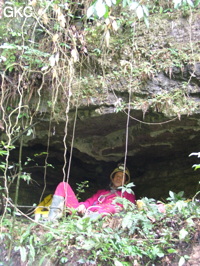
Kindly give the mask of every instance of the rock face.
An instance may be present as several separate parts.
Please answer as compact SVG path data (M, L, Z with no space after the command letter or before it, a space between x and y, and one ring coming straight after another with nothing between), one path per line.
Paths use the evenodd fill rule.
M155 44L155 36L148 32L138 33L138 46L137 51L125 44L120 49L118 61L112 64L112 54L109 54L107 59L110 63L106 68L108 75L98 78L101 71L93 76L88 87L93 89L92 94L88 94L75 103L76 97L72 95L70 109L66 116L64 109L60 108L52 119L47 104L48 98L48 90L41 103L38 115L34 117L35 124L31 135L24 137L23 162L27 161L26 157L34 158L34 162L26 167L26 171L32 173L33 182L28 185L24 182L21 182L20 202L31 204L39 199L45 185L45 194L53 193L56 186L63 178L68 179L74 189L78 183L87 180L91 182L86 194L82 195L82 199L86 198L99 188L109 184L109 175L118 162L126 162L132 176L132 180L136 186L134 190L138 198L147 196L158 199L167 198L169 190L174 192L185 191L186 197L192 197L198 189L199 173L192 169L192 164L199 163L196 157L189 157L190 153L200 151L199 139L200 135L199 105L200 85L200 63L196 60L197 50L192 52L194 61L190 63L184 58L188 52L177 48L182 45L184 49L188 44L188 37L191 42L189 46L194 45L199 48L199 18L197 14L190 25L187 19L175 20L165 19L169 27L162 29L155 27L154 32L160 36L160 40ZM135 69L127 75L121 75L129 66L131 52L149 60L139 62L138 65L143 67L139 68L140 82ZM162 71L155 65L154 58L158 59L160 55L162 64L166 62L166 69ZM11 154L11 159L17 162L18 147ZM148 53L144 51L145 40L140 42L145 37L149 48ZM46 172L42 166L52 164L54 168L48 167ZM181 58L181 65L176 64L172 61ZM1 135L2 139L7 139L2 129ZM114 70L120 73L115 80ZM11 185L11 195L14 190L14 185ZM189 30L191 35L186 34L185 30ZM124 66L123 71L119 70L120 66ZM106 85L102 86L102 78ZM135 75L130 79L130 73ZM155 72L152 66L158 69ZM84 83L81 88L83 93ZM37 101L34 97L31 101ZM47 150L48 156L44 154ZM188 63L183 63L185 59ZM85 69L87 77L87 67ZM16 142L16 147L20 144ZM34 189L35 193L31 193Z
M192 169L192 165L199 162L196 157L189 157L189 154L200 150L199 144L200 128L198 109L192 115L182 115L174 117L167 116L161 112L151 109L145 112L131 108L129 115L127 109L116 113L116 107L113 103L113 98L110 103L87 106L80 106L76 112L71 110L69 114L69 119L66 139L64 134L64 130L66 122L64 119L60 119L59 123L51 122L49 140L48 136L49 121L38 119L34 128L35 136L24 137L24 155L33 158L40 165L44 165L45 155L35 158L34 153L46 152L48 140L49 142L49 154L47 162L52 164L55 168L54 169L48 168L46 179L47 186L46 193L53 193L55 187L63 178L62 168L64 164L65 150L63 141L66 141L67 152L66 154L67 166L65 170L67 177L70 165L69 181L75 189L77 184L85 180L90 180L90 187L86 196L82 194L83 198L92 194L95 190L108 184L109 180L109 175L118 162L123 162L126 157L127 165L131 172L132 176L132 180L136 186L134 190L138 198L145 196L159 199L166 198L170 190L174 192L185 191L187 197L191 197L196 193L199 176L199 172ZM29 195L29 205L36 201L39 198L43 188L43 168L33 170L28 168L27 171L32 172L32 177L40 186L33 182L29 187L24 182L25 189L24 193L31 191L33 186L37 196ZM155 79L150 81L147 85L150 90L159 92L164 86L173 90L173 83L175 88L178 82L168 78L161 73ZM197 85L194 90L190 86L190 101L194 100L195 105L198 101ZM122 93L120 98L123 102L127 100L128 95ZM161 105L166 105L164 101ZM111 95L107 98L112 98Z

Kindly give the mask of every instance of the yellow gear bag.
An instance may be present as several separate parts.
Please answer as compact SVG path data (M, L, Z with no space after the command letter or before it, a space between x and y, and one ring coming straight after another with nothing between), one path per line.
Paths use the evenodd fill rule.
M35 217L35 221L39 221L42 218L48 218L49 211L52 201L53 196L54 195L50 194L46 196L43 201L39 203L37 207L35 209L34 213Z

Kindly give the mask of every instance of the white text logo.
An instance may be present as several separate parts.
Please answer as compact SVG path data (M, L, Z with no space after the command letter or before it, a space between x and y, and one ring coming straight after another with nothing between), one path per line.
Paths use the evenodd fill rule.
M34 14L32 14L33 10L31 6L22 7L21 5L21 7L9 6L5 6L3 10L3 16L8 18L21 17L30 17Z

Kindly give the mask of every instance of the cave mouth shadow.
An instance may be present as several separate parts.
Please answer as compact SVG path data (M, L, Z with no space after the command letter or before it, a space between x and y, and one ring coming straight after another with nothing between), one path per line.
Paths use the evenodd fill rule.
M188 153L183 156L171 154L165 155L168 157L154 157L151 155L143 154L139 156L127 156L126 165L130 171L131 177L131 181L136 185L132 189L136 195L136 199L147 197L159 200L166 199L169 195L170 190L176 193L181 191L185 191L187 197L192 197L197 191L197 184L199 179L197 171L194 171L191 166L196 162L194 158L188 158ZM28 184L26 181L20 180L19 200L19 204L24 205L29 205L38 204L41 198L45 186L43 198L49 194L53 194L57 186L63 179L64 174L63 169L64 162L62 152L51 149L47 160L48 164L53 166L47 167L46 176L44 167L46 155L41 153L46 152L46 147L37 146L29 148L26 146L23 152L23 164L28 158L35 158L22 170L31 174L32 181ZM123 157L120 161L98 161L84 154L73 155L71 159L69 152L66 156L67 162L71 161L69 169L69 163L65 166L65 175L67 180L69 171L69 182L76 194L78 185L85 181L89 181L89 187L85 187L85 192L79 195L80 200L83 201L94 194L97 190L107 188L110 182L110 175L118 163L124 163ZM10 186L10 196L14 200L16 181ZM17 162L18 152L16 148L15 151L11 156L11 161ZM34 156L34 154L41 154L41 156Z

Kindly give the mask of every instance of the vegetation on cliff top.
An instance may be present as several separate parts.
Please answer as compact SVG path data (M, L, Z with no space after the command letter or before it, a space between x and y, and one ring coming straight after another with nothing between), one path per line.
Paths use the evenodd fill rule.
M123 91L131 91L133 95L137 95L141 98L146 97L156 100L156 95L148 95L148 91L144 94L142 90L148 81L162 71L171 78L174 66L182 71L187 64L194 64L199 61L198 40L191 38L192 28L198 16L199 1L153 1L145 1L95 1L89 18L87 17L88 9L92 3L88 1L74 3L62 1L32 1L30 5L31 11L30 17L22 16L8 17L4 16L1 20L0 32L1 44L0 48L2 96L1 104L4 111L10 113L5 108L9 105L11 113L20 101L27 114L32 117L42 110L41 97L46 96L46 107L49 112L55 113L62 109L68 111L71 105L80 105L82 99L87 99L90 104L93 98L98 98L105 100L108 92ZM181 82L178 90L182 91L189 100L186 83L190 82L191 76L185 82ZM14 1L5 5L14 8L24 8L26 3ZM181 41L177 40L179 32L184 25L187 35ZM140 107L135 105L133 107L143 109L142 103ZM178 110L179 114L184 113L184 110ZM175 109L172 115L176 115L177 111ZM147 104L151 107L151 99ZM170 106L172 110L176 102ZM173 97L169 96L173 103ZM17 114L17 110L13 112Z

